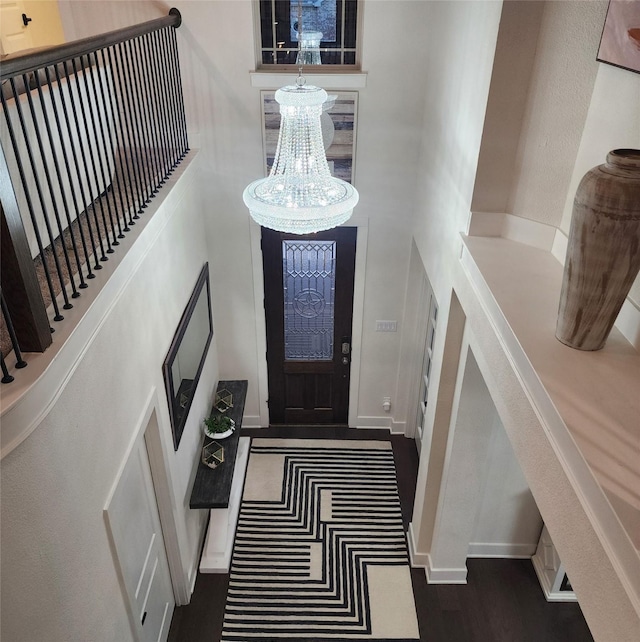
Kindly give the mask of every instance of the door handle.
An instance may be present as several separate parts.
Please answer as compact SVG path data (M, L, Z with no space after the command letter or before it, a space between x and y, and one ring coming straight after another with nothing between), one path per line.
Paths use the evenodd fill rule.
M29 25L27 24L32 21L32 18L30 18L24 13L22 13L22 18L23 24L25 27Z
M341 360L343 365L347 366L350 362L350 358L351 346L349 337L342 337L341 344L341 348L342 358Z

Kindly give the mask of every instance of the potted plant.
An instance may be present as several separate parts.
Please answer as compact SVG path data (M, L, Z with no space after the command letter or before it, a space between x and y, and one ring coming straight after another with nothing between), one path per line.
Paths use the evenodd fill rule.
M235 421L227 416L218 414L215 414L205 419L204 422L205 426L204 431L207 436L214 439L222 439L231 435L235 428Z

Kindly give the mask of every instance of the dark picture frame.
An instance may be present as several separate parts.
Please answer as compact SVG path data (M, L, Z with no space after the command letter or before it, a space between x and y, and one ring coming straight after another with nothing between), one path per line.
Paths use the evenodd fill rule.
M191 296L182 316L163 365L163 373L168 402L174 445L174 450L178 449L192 401L203 367L213 335L209 273L208 263L205 263L201 271Z
M597 61L605 63L634 72L640 73L640 2L627 0L610 0L604 25L597 57Z

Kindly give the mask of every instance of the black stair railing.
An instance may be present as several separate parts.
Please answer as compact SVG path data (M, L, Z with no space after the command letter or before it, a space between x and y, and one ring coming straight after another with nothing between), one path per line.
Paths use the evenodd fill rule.
M52 325L59 321L117 248L188 151L188 142L175 29L181 25L180 13L175 8L165 17L86 39L4 59L0 73L2 81L0 127L0 195L2 206L2 266L3 312L1 332L3 382L10 379L4 359L12 349L18 364L25 364L20 352L42 352L51 342Z

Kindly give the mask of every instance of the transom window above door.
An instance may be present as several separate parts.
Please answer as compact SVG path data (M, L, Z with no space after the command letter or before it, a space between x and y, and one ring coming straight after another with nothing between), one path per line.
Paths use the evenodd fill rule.
M359 57L357 49L357 28L359 0L259 0L260 36L260 55L258 63L259 68L266 69L284 65L296 65L299 46L299 33L302 32L302 41L306 46L319 48L321 65L337 65L354 69L359 69ZM309 70L311 61L318 59L310 54L305 59L305 70Z

